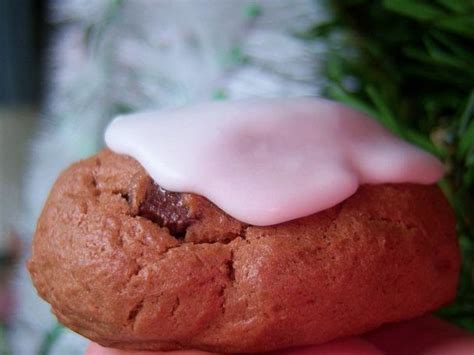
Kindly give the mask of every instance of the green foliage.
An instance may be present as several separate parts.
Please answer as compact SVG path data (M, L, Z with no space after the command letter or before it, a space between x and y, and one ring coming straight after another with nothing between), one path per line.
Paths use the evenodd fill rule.
M11 353L8 346L6 336L6 328L4 324L0 323L0 355L8 355Z
M254 18L258 17L262 15L263 10L261 6L255 3L253 3L246 5L244 8L244 15L250 18Z
M56 342L63 332L65 328L60 324L56 322L53 326L47 333L43 339L40 348L38 352L39 355L49 355L51 352L52 348L56 343Z
M325 40L330 48L325 67L325 74L327 78L326 96L343 102L366 112L379 120L394 132L443 159L448 169L448 174L440 184L456 211L458 219L458 233L463 255L461 278L456 303L439 311L440 316L474 331L474 282L473 275L474 251L474 2L469 0L436 0L432 1L412 0L333 0L328 2L334 15L330 22L317 25L301 36L308 40Z

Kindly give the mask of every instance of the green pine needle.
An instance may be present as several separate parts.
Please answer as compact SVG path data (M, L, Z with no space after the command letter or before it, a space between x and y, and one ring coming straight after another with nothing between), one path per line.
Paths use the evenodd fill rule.
M11 353L7 342L6 333L6 329L4 324L0 323L0 355L10 355Z
M65 328L61 324L57 323L47 332L45 336L38 352L38 355L48 355L50 354L53 347L63 332Z

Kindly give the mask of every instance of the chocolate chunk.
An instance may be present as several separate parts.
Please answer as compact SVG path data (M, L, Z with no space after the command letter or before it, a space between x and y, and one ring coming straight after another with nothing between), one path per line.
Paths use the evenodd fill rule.
M171 192L167 191L153 181L148 187L144 198L139 208L139 215L152 221L159 224L160 226L168 228L171 234L177 238L183 238L187 229L195 220L189 215L189 211L184 200L183 194Z

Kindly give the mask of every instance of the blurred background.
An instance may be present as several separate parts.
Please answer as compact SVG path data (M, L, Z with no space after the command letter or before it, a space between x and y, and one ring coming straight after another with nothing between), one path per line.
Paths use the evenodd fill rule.
M1 0L0 6L0 354L82 354L87 341L57 324L47 305L37 297L24 267L38 215L50 188L58 173L70 163L94 153L103 146L102 133L109 120L120 113L182 105L199 101L235 99L249 97L316 95L329 97L364 111L407 140L433 153L445 162L448 173L440 185L457 212L458 233L463 252L463 267L456 302L439 311L438 315L467 329L474 330L473 260L474 256L474 2L469 0L80 0L47 1L33 0Z
M45 2L21 0L19 1L4 1L0 2L0 167L0 354L8 354L10 349L6 341L6 331L13 318L13 312L19 305L15 299L12 280L17 262L27 247L28 237L23 245L19 233L20 219L19 215L22 208L22 179L26 170L26 163L29 142L35 131L41 101L42 55L48 30L44 20Z

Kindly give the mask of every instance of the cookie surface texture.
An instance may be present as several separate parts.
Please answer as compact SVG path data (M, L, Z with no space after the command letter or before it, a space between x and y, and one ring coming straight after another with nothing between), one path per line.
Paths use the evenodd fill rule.
M414 317L436 309L455 297L460 260L453 212L438 187L409 184L363 186L351 197L332 208L307 217L268 227L256 227L244 224L225 214L204 198L196 195L166 192L153 182L142 167L132 158L105 150L96 156L74 164L62 173L52 190L39 220L28 267L39 295L51 304L52 310L62 324L104 346L146 350L198 349L223 352L253 352L326 342L338 337L363 333L385 323Z

